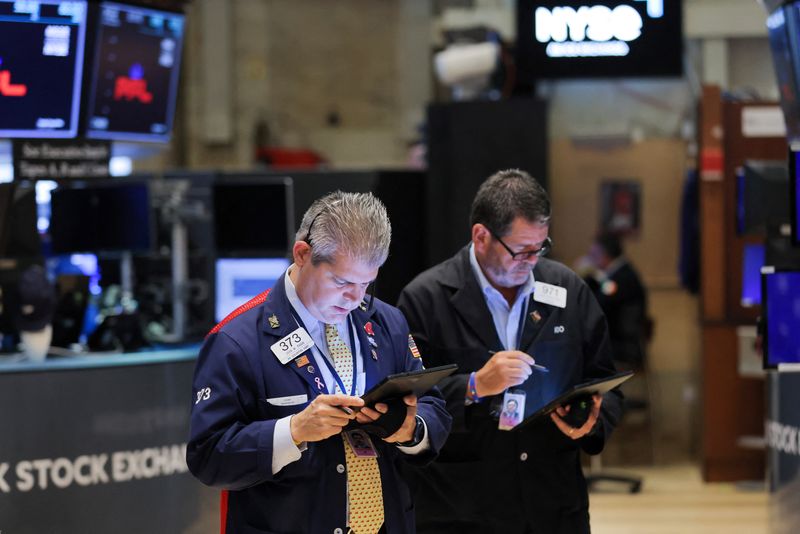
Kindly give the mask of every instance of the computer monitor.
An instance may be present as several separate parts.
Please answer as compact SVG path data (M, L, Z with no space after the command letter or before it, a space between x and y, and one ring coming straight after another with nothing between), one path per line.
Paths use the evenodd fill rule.
M737 234L742 235L756 234L764 236L768 225L785 223L789 221L788 182L787 165L785 161L777 160L749 160L737 169L737 195L736 212Z
M51 191L51 217L49 230L53 254L144 252L151 250L152 230L152 219L150 209L149 190L146 182L141 182L113 179L105 182L88 185L63 185Z
M119 140L167 142L171 133L176 102L184 27L184 14L110 2L101 2L86 117L86 137Z
M237 308L260 293L271 288L290 265L290 261L285 258L221 258L216 261L216 272L215 276L216 290L215 319L218 323Z
M286 255L294 238L292 179L284 177L271 177L251 175L227 175L218 179L213 188L213 208L215 243L218 254L230 257L273 257Z
M75 138L78 126L86 24L87 1L70 1L48 0L26 1L0 0L0 138L16 137L39 138Z
M770 369L777 368L781 364L800 364L800 338L797 334L800 330L800 270L781 270L766 265L762 270L762 317L765 325L763 340L764 368Z
M41 241L37 225L38 218L35 189L31 186L22 186L15 183L2 183L0 187L0 257L15 258L37 258L42 256Z
M749 243L744 246L743 256L742 277L741 306L745 307L753 307L761 304L761 268L763 267L765 259L765 246L760 243L755 244Z

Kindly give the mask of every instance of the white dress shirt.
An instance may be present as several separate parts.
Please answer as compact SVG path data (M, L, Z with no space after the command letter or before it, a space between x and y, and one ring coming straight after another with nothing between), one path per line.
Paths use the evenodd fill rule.
M499 291L491 285L482 270L477 260L474 249L472 244L469 251L470 257L470 263L490 312L499 338L505 350L519 350L520 326L527 309L527 302L534 289L535 278L532 272L524 284L519 289L516 297L511 307Z

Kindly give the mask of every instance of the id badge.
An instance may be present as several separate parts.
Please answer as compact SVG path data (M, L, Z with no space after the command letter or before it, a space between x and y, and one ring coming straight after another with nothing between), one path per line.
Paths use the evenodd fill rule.
M357 458L366 457L377 458L378 454L368 434L365 431L358 429L344 432L345 438Z
M498 426L499 430L510 430L520 424L524 418L526 394L521 390L506 390L503 399L501 412Z
M280 362L284 365L291 361L309 348L313 347L314 343L310 336L304 328L300 327L272 345L270 349Z

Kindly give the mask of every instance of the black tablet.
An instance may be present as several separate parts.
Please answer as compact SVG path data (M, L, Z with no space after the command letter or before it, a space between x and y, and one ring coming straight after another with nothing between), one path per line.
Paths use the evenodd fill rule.
M603 394L615 388L633 376L634 371L626 371L607 377L596 379L576 385L562 393L542 407L526 417L520 424L515 427L515 430L520 428L544 416L547 416L559 406L567 404L578 397L586 395Z
M388 399L402 397L412 393L418 397L425 393L433 387L441 380L456 371L458 367L455 363L449 365L389 375L363 395L362 398L367 406Z

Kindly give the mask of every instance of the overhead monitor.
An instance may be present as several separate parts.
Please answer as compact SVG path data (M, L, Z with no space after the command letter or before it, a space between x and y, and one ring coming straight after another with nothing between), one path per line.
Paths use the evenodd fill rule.
M762 271L762 317L765 323L763 342L764 368L775 368L783 364L800 364L800 310L800 270L778 270L772 267L765 267Z
M215 321L220 322L229 314L244 303L266 290L271 288L291 264L287 258L223 258L217 260L215 278L216 290Z
M102 184L61 186L51 191L51 217L49 229L53 254L144 252L151 250L152 230L148 183L111 180Z
M765 234L767 226L780 224L789 222L788 181L787 163L783 160L749 160L737 169L737 192L736 215L737 233L741 235L752 234Z
M294 236L292 179L288 178L250 175L229 175L219 178L213 187L213 210L216 251L224 256L243 257L266 256L283 256L287 254Z
M48 0L26 1L0 0L0 138L20 137L33 138L75 138L78 126L86 24L87 5L85 1L66 1Z
M800 102L798 102L796 64L793 58L793 49L790 38L790 29L787 23L787 8L781 7L771 13L767 19L768 36L781 106L786 124L787 138L791 140L800 138Z
M765 261L765 246L760 243L749 243L744 245L742 272L742 280L741 303L742 307L749 307L756 306L761 304L761 269L764 265Z
M558 78L683 76L682 0L517 0L517 63L522 78L530 81L543 78Z
M172 129L177 94L184 27L184 14L109 2L101 2L86 119L86 136L92 138L137 141L167 142Z

